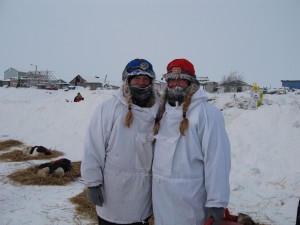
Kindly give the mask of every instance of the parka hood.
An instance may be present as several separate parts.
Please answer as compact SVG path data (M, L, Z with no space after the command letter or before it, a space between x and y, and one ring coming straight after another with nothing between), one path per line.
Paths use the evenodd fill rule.
M155 102L153 106L148 108L146 107L141 107L137 105L133 104L131 106L133 110L144 111L146 111L152 115L154 115L155 117L159 104L159 100L157 96L153 90L154 99L155 97ZM128 103L126 97L125 99L123 91L122 87L113 93L113 97L114 97L122 104L127 107L128 107Z
M206 92L202 90L198 89L195 94L194 94L192 98L192 102L198 100L207 101L208 98Z

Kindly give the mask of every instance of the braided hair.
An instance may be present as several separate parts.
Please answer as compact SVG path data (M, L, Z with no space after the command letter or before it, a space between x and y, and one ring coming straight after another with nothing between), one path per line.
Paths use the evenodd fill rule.
M133 114L131 110L132 108L132 98L129 88L127 79L124 83L125 84L121 87L123 88L123 93L125 98L127 102L128 107L128 111L125 118L125 126L129 128L133 120Z

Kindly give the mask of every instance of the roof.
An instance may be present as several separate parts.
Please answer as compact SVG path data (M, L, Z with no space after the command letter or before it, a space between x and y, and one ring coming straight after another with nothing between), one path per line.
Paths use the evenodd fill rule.
M61 79L59 79L56 81L60 84L69 84L69 83Z
M300 80L281 80L281 82L300 82Z
M9 71L14 70L18 72L19 72L19 71L11 67L10 68L4 71L4 73Z
M236 81L224 82L226 83L221 84L221 86L224 85L230 85L228 84L235 86L250 86L250 87L252 86L243 81L238 80Z

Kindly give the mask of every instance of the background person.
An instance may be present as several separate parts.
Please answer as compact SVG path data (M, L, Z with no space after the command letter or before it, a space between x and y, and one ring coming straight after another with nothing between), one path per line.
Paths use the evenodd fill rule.
M154 139L152 130L158 106L154 92L154 86L155 74L151 65L146 59L134 59L126 65L122 75L123 82L123 86L114 94L112 98L99 105L92 118L86 136L84 147L84 154L81 166L81 175L88 189L88 198L96 207L99 223L107 225L116 224L148 224L147 221L152 214L151 191L151 167L153 155L152 143Z
M79 102L83 100L84 100L84 99L80 93L78 92L74 99L74 102Z
M212 224L219 224L224 214L224 207L228 206L230 188L229 187L229 176L231 164L230 153L230 143L225 128L223 117L220 111L208 102L204 91L199 89L199 83L196 79L194 67L192 63L185 59L175 59L168 64L165 78L167 82L167 88L163 97L163 103L157 115L156 122L154 130L156 134L155 139L153 167L152 166L153 178L153 185L152 190L154 215L155 225L202 225L212 215L216 221Z

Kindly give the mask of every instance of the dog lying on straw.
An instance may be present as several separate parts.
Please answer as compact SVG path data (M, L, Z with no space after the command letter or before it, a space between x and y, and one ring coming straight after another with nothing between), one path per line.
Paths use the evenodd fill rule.
M71 161L65 158L64 158L51 162L42 164L38 167L39 169L37 173L38 176L45 177L49 175L52 175L58 177L62 177L64 176L66 172L70 171L72 167L71 165Z
M34 147L29 146L27 147L23 150L23 155L37 156L40 155L51 155L51 153L46 147L42 146L32 146Z

